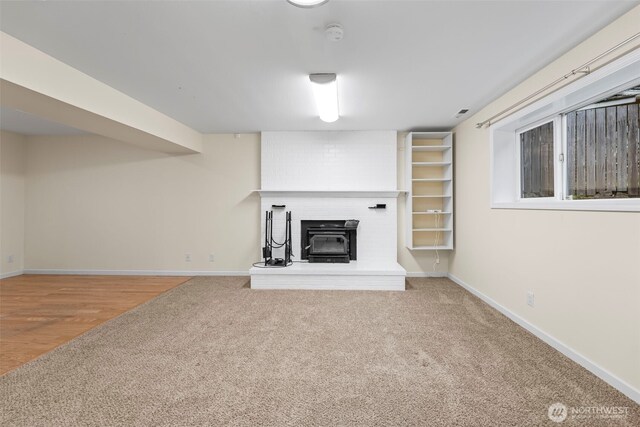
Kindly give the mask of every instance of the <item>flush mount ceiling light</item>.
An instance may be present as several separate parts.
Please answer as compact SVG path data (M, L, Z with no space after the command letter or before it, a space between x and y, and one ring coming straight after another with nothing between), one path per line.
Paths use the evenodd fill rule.
M338 103L337 80L336 74L332 73L318 73L314 74L310 74L309 78L312 84L313 91L320 118L322 120L326 122L334 122L339 118Z
M304 8L311 8L320 6L328 2L330 0L287 0L287 2L297 7Z

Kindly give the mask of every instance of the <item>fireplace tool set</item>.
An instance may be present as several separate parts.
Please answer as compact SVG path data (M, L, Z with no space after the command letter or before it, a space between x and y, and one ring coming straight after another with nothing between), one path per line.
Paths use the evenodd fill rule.
M265 237L264 246L262 249L262 254L265 261L253 265L265 267L285 267L293 264L291 259L293 255L292 251L291 232L291 211L286 212L285 236L284 242L279 243L273 239L273 211L265 211ZM284 258L273 258L273 249L284 248ZM262 265L255 265L257 264L264 264Z

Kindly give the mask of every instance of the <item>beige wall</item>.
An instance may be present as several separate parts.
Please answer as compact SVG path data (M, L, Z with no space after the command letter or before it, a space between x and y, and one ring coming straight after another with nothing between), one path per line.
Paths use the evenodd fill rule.
M640 389L640 217L638 213L514 210L489 210L489 131L475 129L474 124L484 119L637 32L640 19L639 6L581 45L568 53L455 129L455 159L456 249L450 259L450 273L635 388ZM526 305L526 290L535 291L535 309Z
M422 275L446 276L448 269L450 251L439 251L440 263L434 265L436 257L435 251L415 250L412 251L406 248L406 233L405 229L406 219L406 198L404 194L400 194L398 202L398 261L407 271L409 275L413 274ZM405 158L405 138L408 133L398 132L397 166L398 174L398 188L404 190L406 165Z
M203 155L173 156L146 150L98 136L48 137L28 137L27 152L29 160L27 187L27 269L91 270L210 271L247 271L252 262L259 260L259 232L260 206L258 194L251 192L260 187L260 151L259 134L242 134L238 140L231 135L210 135L205 138ZM411 273L433 273L434 252L429 251L407 251L404 241L404 195L399 199L399 262ZM399 182L404 182L403 134L398 140L398 166ZM441 275L447 273L448 253L442 250L436 272ZM186 253L192 254L192 262L184 261ZM208 259L212 252L215 260L212 264Z
M259 259L259 196L251 191L259 188L260 178L259 135L246 133L235 139L233 135L211 135L204 138L203 154L173 156L140 148L98 136L48 137L30 137L28 143L26 269L247 271L251 263ZM191 254L192 262L185 262L185 254ZM209 262L209 254L214 254L214 262Z
M0 275L4 276L16 272L22 271L24 266L24 231L25 209L25 195L26 141L23 136L1 130L0 135L0 254L1 258L0 269ZM13 256L13 262L9 262L9 256Z

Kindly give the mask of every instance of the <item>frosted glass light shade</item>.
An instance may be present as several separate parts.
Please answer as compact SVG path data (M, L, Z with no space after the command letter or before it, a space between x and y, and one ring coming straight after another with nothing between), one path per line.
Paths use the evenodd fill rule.
M309 76L311 83L320 119L326 122L335 122L339 117L337 81L337 76L334 74L323 73L321 74L312 74Z
M287 0L287 2L295 6L303 8L311 8L319 6L329 1L327 0Z

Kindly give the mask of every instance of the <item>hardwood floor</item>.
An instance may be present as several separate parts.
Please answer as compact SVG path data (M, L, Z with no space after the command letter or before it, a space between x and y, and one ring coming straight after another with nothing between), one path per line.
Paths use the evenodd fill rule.
M27 362L32 360L98 325L127 311L186 281L191 277L113 276L39 275L23 275L0 280L0 375L14 369Z

